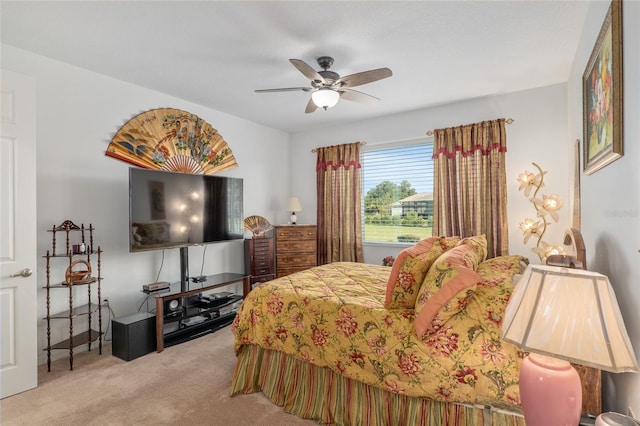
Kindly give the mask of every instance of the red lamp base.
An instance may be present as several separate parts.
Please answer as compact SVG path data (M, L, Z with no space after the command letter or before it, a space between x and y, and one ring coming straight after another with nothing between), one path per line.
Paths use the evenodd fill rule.
M582 394L580 378L576 371L569 362L542 355L532 353L522 361L520 373L520 394L524 416L527 426L574 426L579 423L582 403Z

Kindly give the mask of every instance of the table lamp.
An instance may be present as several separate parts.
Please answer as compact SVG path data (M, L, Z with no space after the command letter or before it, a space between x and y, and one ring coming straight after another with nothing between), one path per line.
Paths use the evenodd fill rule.
M298 198L296 197L289 197L287 202L286 209L286 210L291 212L291 224L294 225L296 224L297 220L296 212L298 212L302 211L300 202Z
M596 272L543 265L529 265L514 290L506 309L502 329L502 339L530 353L522 362L520 373L520 395L526 426L577 425L580 420L582 401L580 378L570 362L612 372L638 372L638 365L612 288L607 277Z

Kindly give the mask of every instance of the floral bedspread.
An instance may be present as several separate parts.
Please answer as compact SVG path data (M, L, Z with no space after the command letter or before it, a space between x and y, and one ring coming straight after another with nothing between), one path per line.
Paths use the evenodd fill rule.
M490 405L496 407L512 409L520 405L518 377L522 353L518 349L500 339L500 329L504 310L511 293L513 275L521 272L519 256L504 256L482 262L477 270L482 279L465 309L446 323L425 341L419 340L414 329L414 309L386 310L384 306L386 283L391 268L375 265L343 262L324 265L274 280L252 290L244 302L233 324L236 354L242 345L258 345L264 348L280 351L321 367L327 367L350 378L397 393L443 401Z

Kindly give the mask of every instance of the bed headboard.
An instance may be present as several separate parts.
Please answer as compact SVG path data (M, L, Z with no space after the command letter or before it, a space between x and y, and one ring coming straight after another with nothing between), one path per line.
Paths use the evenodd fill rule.
M566 247L565 252L569 254L559 255L553 255L548 257L546 263L547 265L568 267L578 269L587 269L586 260L586 251L583 238L580 231L576 228L567 228L565 232L563 243Z
M583 238L581 233L579 229L574 228L570 228L565 231L564 245L572 247L572 252L574 257L576 257L578 261L582 263L583 269L587 269L586 256L586 250Z

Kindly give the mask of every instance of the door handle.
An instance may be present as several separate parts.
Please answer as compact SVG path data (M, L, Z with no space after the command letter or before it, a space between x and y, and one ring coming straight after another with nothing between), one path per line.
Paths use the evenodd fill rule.
M10 277L29 277L32 275L32 271L30 268L26 268L24 269L18 273L14 274L11 274Z

